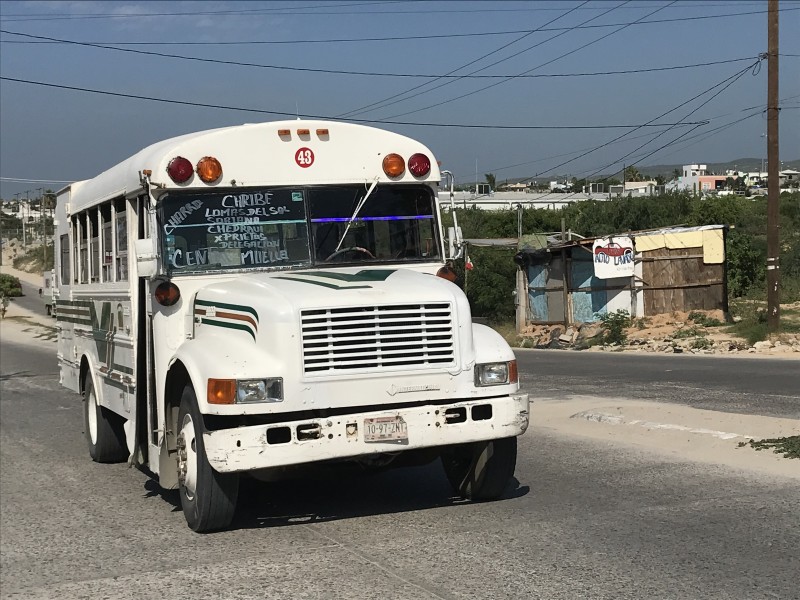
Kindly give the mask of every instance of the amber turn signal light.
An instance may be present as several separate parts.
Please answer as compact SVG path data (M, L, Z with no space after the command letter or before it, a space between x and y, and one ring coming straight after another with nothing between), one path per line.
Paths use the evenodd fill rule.
M236 392L236 380L232 379L209 379L207 389L207 400L209 404L234 404Z
M384 173L390 177L399 177L405 172L405 160L398 154L392 153L385 156L382 163Z
M208 183L212 183L218 180L222 175L222 168L220 163L215 157L205 156L197 162L196 173L203 182Z

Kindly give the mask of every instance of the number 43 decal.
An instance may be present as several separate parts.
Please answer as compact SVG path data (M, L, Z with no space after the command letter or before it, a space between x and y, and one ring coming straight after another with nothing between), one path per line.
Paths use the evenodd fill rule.
M298 150L295 155L295 160L298 165L303 168L309 167L313 164L314 160L314 153L310 148L304 147Z

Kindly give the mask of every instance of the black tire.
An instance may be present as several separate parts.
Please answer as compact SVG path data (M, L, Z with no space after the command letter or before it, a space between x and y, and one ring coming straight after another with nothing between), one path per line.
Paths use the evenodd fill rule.
M115 463L125 461L129 455L125 438L124 427L124 419L106 408L99 405L91 376L87 375L84 391L84 424L85 436L91 458L97 463Z
M177 426L179 467L179 487L182 509L188 525L194 532L205 532L226 528L231 522L235 513L239 484L239 474L222 474L214 470L208 462L204 447L203 439L204 425L193 388L189 385L184 390L182 395Z
M452 446L442 452L441 458L445 473L454 491L462 497L476 501L492 500L500 497L506 489L514 474L517 454L517 437L507 438Z

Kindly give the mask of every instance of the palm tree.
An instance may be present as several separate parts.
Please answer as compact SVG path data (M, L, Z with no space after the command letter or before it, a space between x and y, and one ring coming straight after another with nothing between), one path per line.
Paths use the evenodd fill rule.
M643 176L635 166L631 165L631 166L626 167L624 171L625 181L632 181L634 182L643 180Z

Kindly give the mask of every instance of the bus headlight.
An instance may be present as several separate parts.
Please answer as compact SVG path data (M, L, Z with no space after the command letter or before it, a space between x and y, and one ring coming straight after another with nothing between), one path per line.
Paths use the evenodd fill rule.
M269 379L237 380L236 399L236 403L271 402L281 402L283 399L283 391L282 378L271 378Z
M515 361L478 364L475 367L474 383L477 387L481 387L514 383L518 381L517 365L515 359Z

